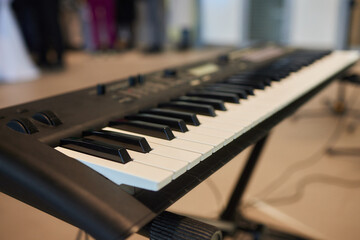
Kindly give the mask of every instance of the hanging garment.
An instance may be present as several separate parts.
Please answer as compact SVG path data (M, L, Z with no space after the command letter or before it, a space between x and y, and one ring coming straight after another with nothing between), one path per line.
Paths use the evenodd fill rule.
M117 48L120 50L133 48L135 44L135 32L136 8L136 1L132 0L117 0L116 3L116 11L117 35Z
M13 8L17 16L17 19L20 24L24 37L28 45L29 49L35 57L38 65L45 68L62 68L64 65L63 61L64 49L63 39L59 21L60 13L60 0L13 0Z
M92 24L90 7L86 1L82 1L79 6L80 10L80 17L82 29L82 37L84 41L84 48L89 51L95 51L96 49L93 37L92 28Z
M27 52L16 22L10 7L11 0L0 0L0 82L15 83L15 82L32 80L38 77L39 73L37 69L32 62Z
M82 33L82 29L80 13L80 5L78 1L70 0L60 0L60 22L62 27L62 31L64 44L68 49L79 49L84 46L84 42Z
M147 0L146 3L146 28L148 28L148 32L147 43L145 48L145 52L152 53L156 53L162 51L164 47L165 43L165 4L164 0Z
M115 12L115 4L114 0L88 0L89 7L91 15L92 23L92 32L94 43L96 49L113 49L116 39L116 35Z

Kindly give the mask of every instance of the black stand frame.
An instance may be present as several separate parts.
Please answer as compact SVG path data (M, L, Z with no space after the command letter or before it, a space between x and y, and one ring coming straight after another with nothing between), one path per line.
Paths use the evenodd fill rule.
M252 235L254 239L288 239L305 240L306 238L302 237L289 233L273 229L266 227L266 225L259 223L246 219L238 209L242 201L243 196L246 189L249 184L252 175L259 160L262 151L264 147L269 135L267 134L256 143L250 155L242 172L241 172L236 185L226 207L220 216L220 220L234 223L237 230L243 231L248 233Z
M255 145L249 157L243 170L240 175L236 185L226 207L220 216L221 220L232 221L236 221L236 212L237 208L241 203L244 193L248 185L256 165L258 161L262 150L266 142L268 135L266 135L258 141Z

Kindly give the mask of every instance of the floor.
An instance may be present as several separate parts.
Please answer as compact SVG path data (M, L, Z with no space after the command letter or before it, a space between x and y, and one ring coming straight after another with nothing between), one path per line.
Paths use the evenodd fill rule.
M332 155L327 152L328 147L360 148L360 110L359 87L350 85L346 86L347 100L350 108L343 116L333 114L328 106L336 97L338 83L333 83L304 106L292 116L273 129L256 171L248 188L241 209L247 217L315 239L360 239L360 229L358 225L360 214L360 154L342 155ZM147 72L214 56L225 49L213 49L208 51L197 51L182 53L168 53L161 55L145 55L135 52L121 54L102 54L94 55L75 53L68 56L68 66L65 72L58 73L46 73L37 81L10 85L0 85L0 108L61 93L93 85L99 82L105 82L140 72ZM0 239L27 239L31 240L44 239L77 239L78 229L0 193ZM247 149L209 178L170 207L170 211L199 217L216 218L225 205L234 185L235 180L242 169L250 149ZM135 233L130 239L145 239ZM351 70L360 73L360 65ZM84 234L81 239L85 239Z

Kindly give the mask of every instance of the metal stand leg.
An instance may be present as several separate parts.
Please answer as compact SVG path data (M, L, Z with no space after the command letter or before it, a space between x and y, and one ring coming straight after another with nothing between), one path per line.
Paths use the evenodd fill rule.
M261 153L265 145L268 135L266 135L256 143L251 153L243 170L240 175L234 190L226 207L220 216L220 220L231 222L235 223L237 229L241 231L246 232L251 235L253 239L273 239L271 240L280 239L284 239L305 240L305 238L288 233L272 229L267 227L263 224L259 223L249 220L245 219L242 214L237 210L241 203L242 198L257 164Z
M340 115L344 114L346 110L345 92L345 82L342 80L340 80L337 95L337 99L336 99L331 107L332 110L335 114Z
M333 107L334 112L340 115L345 113L346 112L351 111L351 109L347 109L346 103L345 100L345 81L351 82L351 83L355 84L360 85L359 76L357 75L348 75L350 76L346 76L340 84L338 91L338 98ZM356 156L360 154L360 147L346 148L335 148L331 147L326 151L331 155L349 155Z
M227 206L223 212L220 217L222 220L231 221L235 221L237 208L241 203L242 198L248 184L250 180L252 174L259 159L262 150L269 135L266 135L256 143L254 147L240 176L238 180L232 195L227 205Z

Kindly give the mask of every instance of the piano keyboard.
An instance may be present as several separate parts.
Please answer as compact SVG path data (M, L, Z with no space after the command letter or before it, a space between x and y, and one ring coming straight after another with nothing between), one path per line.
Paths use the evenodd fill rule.
M341 75L358 60L358 53L350 51L327 51L299 50L274 46L250 48L229 53L217 58L143 75L139 75L36 101L0 110L0 191L89 232L97 239L112 239L125 238L137 231L176 201L228 162L245 148L263 138L273 127L303 104L336 77Z
M72 139L64 139L62 144L54 148L60 152L81 162L117 184L123 184L148 190L157 191L195 166L232 141L248 131L255 126L316 87L358 59L357 53L351 52L300 51L289 54L287 57L281 58L266 66L256 70L240 71L215 83L205 84L167 102L163 102L152 108L144 109L135 114L126 115L120 119L114 119L106 126L94 133L88 132L82 136ZM141 141L149 148L145 151L141 145Z

